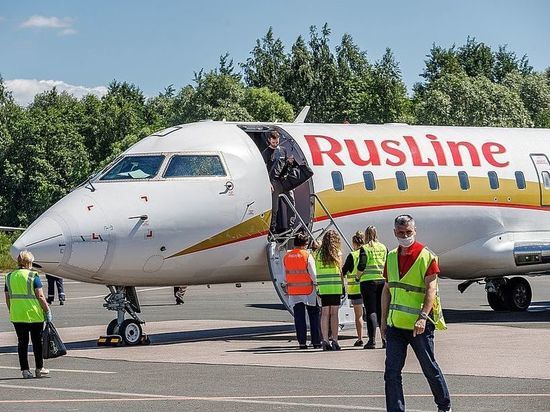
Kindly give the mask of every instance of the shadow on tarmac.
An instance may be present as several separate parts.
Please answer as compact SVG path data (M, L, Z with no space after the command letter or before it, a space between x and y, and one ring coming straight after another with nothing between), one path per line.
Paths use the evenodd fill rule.
M286 325L258 326L248 327L226 328L201 330L181 332L168 332L148 335L151 341L151 345L165 345L210 340L222 340L229 339L236 340L253 339L255 340L269 337L269 340L282 340L289 341L289 336L277 336L294 332L294 324ZM90 340L71 342L65 343L67 350L90 349L98 348L96 339ZM0 353L17 353L17 345L0 347Z
M447 323L478 322L493 322L497 323L502 322L506 323L521 322L531 322L535 323L540 322L550 322L550 301L538 301L532 303L528 310L524 312L503 311L499 312L491 310L454 309L444 309L444 316Z

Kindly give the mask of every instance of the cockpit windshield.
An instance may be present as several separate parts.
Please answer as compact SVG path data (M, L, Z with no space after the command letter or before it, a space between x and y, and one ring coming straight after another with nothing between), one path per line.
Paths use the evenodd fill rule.
M150 179L156 176L165 157L162 155L152 155L148 156L127 156L123 158L104 174L100 179L101 181L118 180L127 180Z

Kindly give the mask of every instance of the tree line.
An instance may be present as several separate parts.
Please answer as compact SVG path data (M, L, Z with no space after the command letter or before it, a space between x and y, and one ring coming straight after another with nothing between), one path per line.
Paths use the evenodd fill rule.
M171 85L154 97L147 98L138 86L122 81L112 81L103 97L88 95L80 99L55 89L37 95L28 107L18 106L0 78L0 224L14 226L25 226L61 197L135 142L157 130L174 125L206 119L236 121L290 121L306 105L311 105L308 122L343 123L372 123L405 122L413 124L520 127L550 127L550 69L535 73L526 56L520 57L503 45L494 50L474 38L468 38L463 45L446 48L434 44L427 55L421 79L408 95L399 66L390 48L378 61L371 62L349 34L345 34L333 48L330 43L332 31L325 25L320 30L312 26L307 37L299 36L288 50L271 28L255 45L246 61L235 65L228 54L221 56L218 68L195 73L193 82L178 91Z

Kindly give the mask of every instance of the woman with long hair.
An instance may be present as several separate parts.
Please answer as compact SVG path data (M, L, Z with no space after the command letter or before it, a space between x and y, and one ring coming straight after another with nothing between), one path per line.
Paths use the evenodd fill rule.
M352 240L353 251L349 253L342 268L342 273L347 282L346 291L349 299L353 307L354 313L355 323L357 334L357 340L354 344L354 346L363 346L363 302L361 293L359 280L357 280L357 276L358 268L361 262L364 266L366 262L365 252L362 247L365 242L365 237L364 232L358 231L353 235Z
M360 290L366 310L368 340L364 347L366 349L374 349L376 346L376 328L380 326L381 314L381 299L384 282L383 272L387 254L387 249L385 245L379 242L375 226L367 226L365 233L365 244L363 247L366 253L366 265L364 270L360 265L357 278L360 282ZM385 342L382 340L382 346L385 347Z
M325 233L320 247L316 254L315 259L317 278L318 292L321 298L322 309L321 314L321 328L323 340L322 346L324 350L341 350L338 341L338 312L340 304L340 300L343 293L343 283L341 271L341 249L340 251L341 240L337 232L333 230L330 230ZM329 330L331 331L332 337L332 346L329 342Z

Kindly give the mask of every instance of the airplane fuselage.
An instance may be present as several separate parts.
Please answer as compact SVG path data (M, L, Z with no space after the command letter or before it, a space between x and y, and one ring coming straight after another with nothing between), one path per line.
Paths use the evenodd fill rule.
M382 240L390 249L397 245L393 235L393 220L398 214L407 213L415 217L419 240L439 255L442 276L458 279L481 279L516 274L537 274L550 270L550 261L545 260L545 251L550 241L550 164L546 155L550 150L550 130L469 128L393 125L348 125L292 124L251 125L220 122L201 122L168 129L143 139L90 181L74 190L45 212L15 243L13 253L26 248L35 254L37 262L45 272L82 281L112 285L145 286L242 282L269 279L265 249L271 206L270 182L260 151L267 129L275 127L283 134L283 142L300 163L305 161L315 173L312 179L296 190L297 206L303 219L314 232L327 224L327 215L309 196L314 192L331 213L346 238L369 225L375 225ZM196 169L191 173L183 167L189 162L200 165L204 156L214 159L218 169ZM143 173L140 163L145 156L148 167L159 166L153 173ZM128 156L127 164L136 166L112 172ZM184 160L174 174L170 171L176 158Z

